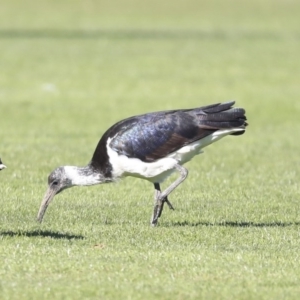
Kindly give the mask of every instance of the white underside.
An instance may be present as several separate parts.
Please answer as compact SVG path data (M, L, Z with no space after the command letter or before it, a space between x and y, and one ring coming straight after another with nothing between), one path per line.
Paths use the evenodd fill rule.
M119 155L117 152L110 148L110 144L111 138L108 139L107 144L107 150L109 158L113 171L113 177L118 178L126 176L132 176L149 180L151 182L155 183L155 182L159 183L163 181L175 171L175 165L178 164L182 165L192 159L196 155L200 154L202 149L212 143L217 141L223 137L234 132L242 131L244 129L238 128L234 128L232 129L225 129L219 130L208 136L202 139L183 147L176 151L170 154L166 157L150 163L144 162L136 158L129 158L124 155Z

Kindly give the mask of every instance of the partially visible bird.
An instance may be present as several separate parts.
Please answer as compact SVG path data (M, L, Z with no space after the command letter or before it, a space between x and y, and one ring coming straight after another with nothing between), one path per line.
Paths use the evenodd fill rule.
M108 129L101 138L88 165L83 167L71 166L61 166L54 170L48 177L48 188L40 207L37 218L41 222L48 206L54 196L67 188L74 186L85 186L113 182L122 177L131 176L149 180L155 187L155 203L151 221L151 225L155 226L166 202L171 209L174 209L168 198L169 194L186 179L188 172L182 165L190 160L196 155L202 152L202 148L228 135L239 135L243 134L247 125L244 108L233 108L234 102L219 103L192 109L182 109L149 113L128 118L120 121ZM159 185L175 171L179 172L179 178L162 192Z
M0 159L0 171L6 168L6 167L2 162L1 157Z

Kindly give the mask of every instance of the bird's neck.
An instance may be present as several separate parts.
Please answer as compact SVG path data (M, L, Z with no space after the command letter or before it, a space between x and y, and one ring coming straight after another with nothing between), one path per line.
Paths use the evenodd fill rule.
M89 165L88 165L84 167L70 166L66 166L64 167L66 174L67 178L70 179L72 185L75 186L85 186L94 185L107 182L111 181L109 179L104 177L101 173L97 172Z

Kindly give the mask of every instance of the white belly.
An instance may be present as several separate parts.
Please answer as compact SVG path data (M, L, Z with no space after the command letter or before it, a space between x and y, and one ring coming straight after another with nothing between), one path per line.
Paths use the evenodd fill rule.
M113 171L112 175L116 178L127 176L132 176L148 180L154 183L160 183L175 171L175 165L178 164L182 165L192 159L196 155L200 154L202 149L212 143L231 133L244 130L240 128L235 128L233 129L219 130L208 136L202 139L185 146L170 154L166 157L150 163L144 162L136 158L129 158L124 155L120 155L109 146L111 139L109 138L107 142L107 150Z

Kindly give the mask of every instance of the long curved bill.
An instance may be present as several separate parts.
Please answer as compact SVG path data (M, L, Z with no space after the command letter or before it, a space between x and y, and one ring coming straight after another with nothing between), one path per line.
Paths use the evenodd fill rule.
M56 195L57 191L56 189L50 186L49 187L41 203L39 211L37 217L37 221L41 223L43 219L45 213L48 207L48 206L54 197Z

